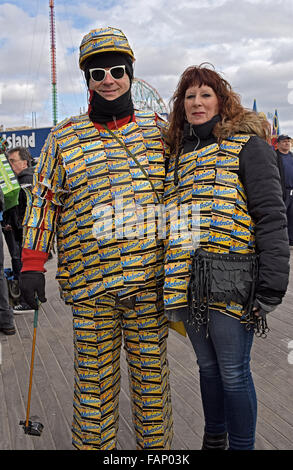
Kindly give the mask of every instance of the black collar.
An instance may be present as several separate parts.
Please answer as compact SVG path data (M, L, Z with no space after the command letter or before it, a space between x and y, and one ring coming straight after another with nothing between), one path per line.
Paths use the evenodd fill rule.
M121 119L134 113L134 108L132 100L131 91L129 87L129 90L117 99L111 101L105 99L98 94L94 91L91 98L90 104L90 108L89 117L91 121L99 123L104 123L112 121Z
M183 132L183 136L181 149L182 149L184 154L206 146L215 143L216 139L213 134L213 130L216 123L220 121L221 119L220 115L215 115L212 119L202 124L197 125L193 125L185 121Z
M191 140L195 138L194 136L198 136L201 140L205 140L207 139L213 135L212 132L214 127L216 123L220 121L221 119L220 115L215 115L213 118L206 122L202 124L197 125L193 125L187 122L184 123L183 138L187 140Z

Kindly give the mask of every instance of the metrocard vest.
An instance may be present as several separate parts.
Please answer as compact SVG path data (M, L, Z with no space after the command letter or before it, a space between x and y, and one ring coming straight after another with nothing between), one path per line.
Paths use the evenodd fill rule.
M220 146L216 143L195 151L180 156L178 168L179 183L177 189L174 184L175 155L170 158L170 163L166 180L164 197L167 214L167 234L165 260L165 273L164 296L165 309L169 312L169 316L187 307L187 290L190 274L192 256L196 248L200 246L209 251L227 253L247 253L254 252L254 224L248 212L246 197L243 186L239 178L239 155L242 149L249 139L249 135L236 135L223 141ZM239 319L243 313L241 305L232 302L228 305L222 304L211 304L210 308L221 311Z
M144 292L146 302L155 300L157 287L163 285L163 256L162 241L157 239L157 225L155 219L147 218L146 208L151 204L157 204L156 196L150 183L137 164L127 154L124 148L106 130L100 131L95 128L86 114L64 121L53 130L40 157L37 170L39 184L35 190L36 195L44 198L46 191L50 191L43 223L43 231L39 231L35 221L41 218L37 207L33 208L27 224L26 248L37 249L46 252L55 228L57 233L58 259L58 267L57 278L62 289L64 299L67 303L92 306L96 298L106 294L118 295L122 299ZM161 131L155 119L154 112L135 112L136 122L131 122L113 131L141 164L149 176L160 198L163 199L163 189L165 174L165 152L161 137ZM55 209L60 206L58 218Z

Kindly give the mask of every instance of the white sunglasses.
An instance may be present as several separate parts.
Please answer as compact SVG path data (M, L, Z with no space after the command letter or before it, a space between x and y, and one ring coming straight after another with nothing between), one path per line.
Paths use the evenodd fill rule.
M103 68L97 68L89 69L90 76L94 82L101 82L105 79L107 74L109 73L112 78L116 80L119 79L123 78L123 77L125 73L125 65L117 65L119 66L114 66L107 70Z

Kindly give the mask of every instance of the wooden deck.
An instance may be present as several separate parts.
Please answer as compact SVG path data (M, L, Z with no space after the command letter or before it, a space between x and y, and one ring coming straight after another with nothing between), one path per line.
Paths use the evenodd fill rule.
M56 262L55 257L47 263L47 295L48 301L40 311L32 394L31 415L37 415L45 426L41 438L33 438L25 435L19 423L20 418L25 420L33 328L33 313L16 315L15 320L17 331L16 335L10 337L0 333L0 343L2 355L0 370L0 450L72 450L71 439L73 359L71 310L60 299L54 275ZM270 333L267 339L255 339L252 354L252 368L258 399L258 416L256 449L269 450L293 450L293 365L289 358L289 342L293 340L293 275L291 281L284 303L269 318ZM203 429L203 418L199 388L199 378L193 350L188 339L171 331L168 340L168 350L175 433L173 443L173 449L182 449L195 450L200 448ZM132 428L125 357L122 349L121 367L122 371L122 384L120 398L120 425L118 437L120 449L126 450L135 449L135 440ZM9 267L9 257L7 256L5 266Z

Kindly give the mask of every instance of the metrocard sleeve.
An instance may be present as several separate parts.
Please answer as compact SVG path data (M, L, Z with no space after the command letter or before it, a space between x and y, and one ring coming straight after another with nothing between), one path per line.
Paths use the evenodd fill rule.
M23 246L24 250L32 250L44 253L49 253L52 247L59 213L63 204L64 196L67 192L66 183L65 171L58 152L58 146L53 131L47 138L34 173L33 186L31 200L27 207L26 213L24 219L24 242Z

